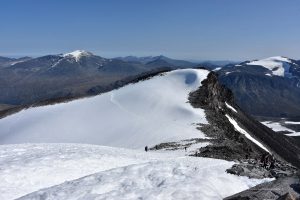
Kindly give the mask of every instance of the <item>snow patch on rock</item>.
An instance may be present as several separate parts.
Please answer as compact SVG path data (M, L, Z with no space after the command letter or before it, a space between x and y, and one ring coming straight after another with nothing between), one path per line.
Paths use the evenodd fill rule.
M237 113L237 110L230 105L226 102L225 103L226 107L227 107L233 111Z
M239 126L237 122L227 114L225 116L227 117L229 121L234 127L237 131L244 135L245 135L246 139L247 138L254 143L264 150L270 153L270 152L265 146L250 135L249 133Z

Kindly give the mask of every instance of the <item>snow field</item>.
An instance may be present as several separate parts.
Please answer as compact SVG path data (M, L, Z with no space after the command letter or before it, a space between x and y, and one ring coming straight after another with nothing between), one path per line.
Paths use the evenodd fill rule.
M220 199L249 188L255 185L267 181L271 179L258 180L235 176L225 172L226 169L232 166L233 162L207 158L183 157L179 157L171 154L147 152L139 152L135 150L130 150L92 145L70 144L25 144L23 145L4 145L0 147L1 151L1 155L7 155L5 159L0 161L2 171L13 170L11 179L1 178L6 181L1 184L1 199L12 199L17 198L30 192L34 193L27 195L19 199L51 199L55 200L66 199L183 199ZM13 152L22 152L18 155ZM71 180L79 177L83 177L76 180ZM52 186L60 183L60 185ZM38 189L42 190L34 192Z
M188 94L199 87L208 74L208 70L185 69L169 72L162 76L157 76L145 81L128 85L122 88L90 98L86 98L70 102L40 107L31 108L7 117L0 120L0 144L25 143L83 143L137 149L165 142L176 141L192 138L205 138L204 134L196 129L196 123L207 123L205 116L204 110L193 108L188 102Z
M148 162L154 160L167 160L178 156L177 155L173 155L153 153L144 153L143 151L139 151L117 148L105 147L96 145L74 144L19 144L17 145L0 145L0 199L13 199L34 191L47 187L62 183L65 181L75 179L94 173L128 165Z

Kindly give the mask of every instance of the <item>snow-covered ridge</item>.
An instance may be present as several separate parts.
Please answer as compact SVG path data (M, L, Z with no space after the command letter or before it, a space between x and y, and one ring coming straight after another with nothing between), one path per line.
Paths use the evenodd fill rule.
M279 56L274 56L276 57L271 57L259 60L255 60L245 64L250 65L258 65L266 68L270 70L271 71L270 74L278 76L286 77L290 77L291 75L289 72L290 64L292 64L292 61L289 59L285 57Z
M82 56L87 56L92 55L92 53L82 50L78 50L68 53L63 54L64 57L68 57L70 56L74 58L75 58L76 62L78 62Z
M165 142L177 141L192 138L205 138L204 134L200 131L196 129L198 123L207 123L205 116L204 110L193 108L188 102L188 96L191 91L195 90L201 85L201 81L207 77L209 71L198 69L184 69L169 72L162 76L157 76L145 81L128 85L122 88L100 95L94 97L77 100L71 102L28 109L2 119L0 119L0 144L23 143L45 143L49 142L54 143L60 142L69 143L85 143L128 148L137 148L141 149L147 145L149 146Z

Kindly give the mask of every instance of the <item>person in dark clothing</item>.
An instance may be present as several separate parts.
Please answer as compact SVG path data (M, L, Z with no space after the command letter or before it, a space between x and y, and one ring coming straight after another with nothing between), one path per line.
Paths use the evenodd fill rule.
M275 161L276 160L272 159L270 165L270 169L274 169L275 167Z
M186 153L187 150L187 147L184 147Z
M145 146L145 150L147 153L148 149L148 146Z

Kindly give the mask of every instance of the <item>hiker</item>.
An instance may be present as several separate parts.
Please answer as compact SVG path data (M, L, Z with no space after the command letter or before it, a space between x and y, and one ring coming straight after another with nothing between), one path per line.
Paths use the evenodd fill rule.
M275 159L272 159L270 165L271 166L268 168L273 169L275 168Z
M270 164L269 169L274 169L275 167L275 159L273 155L271 156L270 157Z
M148 149L148 146L145 146L145 150L147 153Z
M187 147L184 147L186 153L187 150Z

